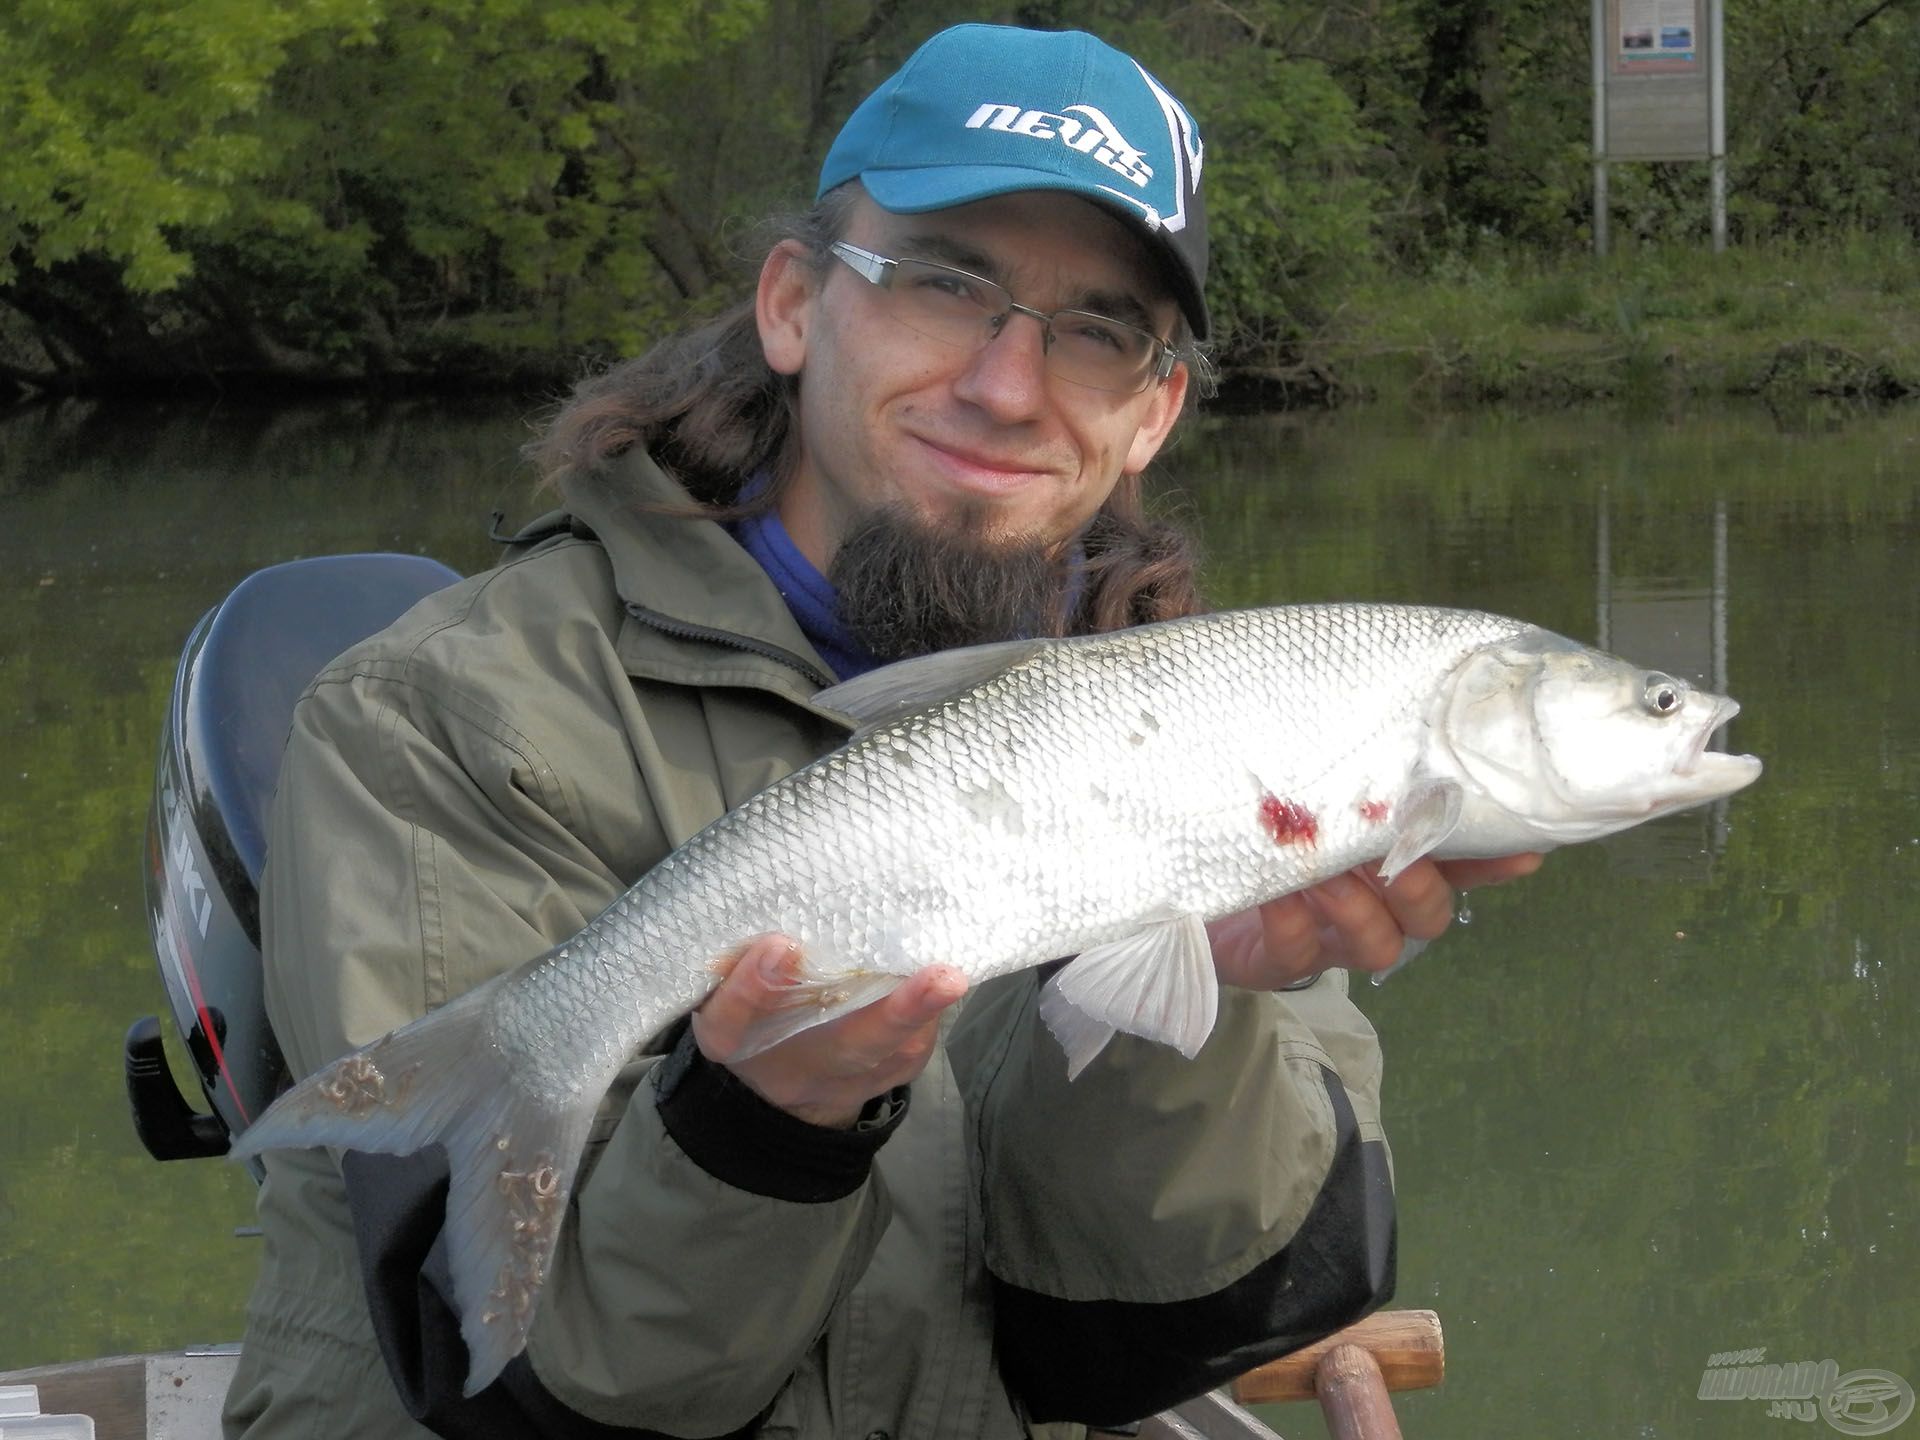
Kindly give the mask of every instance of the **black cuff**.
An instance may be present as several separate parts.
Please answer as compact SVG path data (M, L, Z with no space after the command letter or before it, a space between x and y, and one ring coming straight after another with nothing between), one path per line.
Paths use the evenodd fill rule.
M901 1086L869 1103L854 1129L840 1130L811 1125L767 1102L724 1067L705 1058L689 1027L655 1071L656 1101L666 1132L697 1165L724 1184L767 1198L798 1203L825 1203L849 1196L866 1182L874 1155L902 1122L908 1107L908 1090Z

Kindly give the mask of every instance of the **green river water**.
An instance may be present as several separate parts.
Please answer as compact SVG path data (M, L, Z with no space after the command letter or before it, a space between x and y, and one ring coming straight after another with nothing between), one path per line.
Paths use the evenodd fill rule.
M1398 1305L1436 1308L1448 1332L1447 1384L1397 1402L1409 1436L1765 1436L1838 1428L1769 1414L1768 1401L1698 1399L1709 1357L1735 1349L1920 1379L1920 577L1920 410L1851 413L1705 409L1686 413L1206 418L1167 460L1209 545L1211 594L1224 605L1337 597L1469 605L1514 614L1727 689L1744 703L1729 744L1767 760L1763 781L1720 807L1557 855L1528 883L1472 895L1455 930L1364 1003L1382 1032L1402 1220ZM140 846L160 717L181 640L202 611L252 568L297 555L361 549L424 550L466 571L488 563L487 511L534 512L512 452L529 430L513 412L337 405L297 409L58 409L0 420L0 1217L0 1368L236 1337L254 1257L250 1180L235 1166L147 1160L128 1125L118 1052L128 1022L163 1005L144 929ZM1323 1435L1317 1415L1289 1406L1267 1416L1291 1437Z

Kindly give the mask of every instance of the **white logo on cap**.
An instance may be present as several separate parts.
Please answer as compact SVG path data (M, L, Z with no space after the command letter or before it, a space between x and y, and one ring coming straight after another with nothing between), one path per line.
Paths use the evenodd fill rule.
M991 102L981 104L967 121L965 128L982 128L1044 140L1058 140L1072 150L1087 155L1138 186L1145 187L1154 173L1143 152L1122 138L1117 126L1097 108L1090 105L1072 105L1063 114L1024 108L1017 105Z
M1184 181L1178 176L1174 187L1176 203L1175 212L1163 218L1166 228L1174 232L1183 229L1187 221L1187 197L1198 192L1204 148L1191 117L1180 103L1136 61L1134 66L1157 100L1165 117L1177 169L1184 169Z

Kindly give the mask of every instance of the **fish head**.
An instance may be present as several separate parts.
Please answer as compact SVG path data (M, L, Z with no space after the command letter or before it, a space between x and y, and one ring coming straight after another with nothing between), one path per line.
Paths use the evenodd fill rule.
M1536 630L1514 640L1483 648L1458 667L1441 701L1440 735L1467 793L1467 823L1498 847L1536 848L1591 839L1731 794L1757 779L1762 767L1758 758L1708 749L1712 735L1740 711L1736 701L1546 632Z

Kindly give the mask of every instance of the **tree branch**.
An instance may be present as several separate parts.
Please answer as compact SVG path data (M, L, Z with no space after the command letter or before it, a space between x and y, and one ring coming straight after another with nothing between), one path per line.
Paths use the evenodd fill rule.
M827 103L843 74L891 21L899 8L899 0L875 0L867 19L857 31L834 44L816 79L802 153L811 154L819 153L829 119Z
M1845 45L1850 43L1853 37L1879 16L1899 2L1899 0L1881 0L1881 3L1875 5L1855 20L1841 36L1838 43Z

